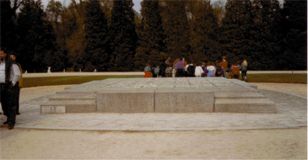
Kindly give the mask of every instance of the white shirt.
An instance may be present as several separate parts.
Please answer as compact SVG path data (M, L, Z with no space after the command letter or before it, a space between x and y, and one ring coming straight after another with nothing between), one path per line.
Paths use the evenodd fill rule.
M208 73L208 77L214 77L215 76L216 70L215 66L211 65L209 66L207 66Z
M216 71L216 68L212 65L208 66L207 65L207 70L215 72L213 71Z
M201 66L196 66L195 71L195 76L197 77L199 77L203 74L201 73L205 73L204 72Z
M21 72L18 66L19 65L13 64L12 65L12 66L10 74L10 80L14 86L17 82L18 82L21 76ZM0 83L5 83L5 62L1 62L0 65Z
M185 71L187 71L187 69L189 66L189 65L188 63L185 67Z
M0 62L0 83L5 83L5 62Z

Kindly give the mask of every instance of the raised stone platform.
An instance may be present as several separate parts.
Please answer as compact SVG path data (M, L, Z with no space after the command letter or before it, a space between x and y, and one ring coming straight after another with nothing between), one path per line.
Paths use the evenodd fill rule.
M116 113L178 113L201 112L226 112L249 113L276 113L275 104L257 90L256 86L235 79L215 78L152 78L147 79L143 78L120 78L118 79L110 79L99 81L94 81L71 87L50 97L47 103L41 104L41 113L47 114L50 113L86 113L93 112Z

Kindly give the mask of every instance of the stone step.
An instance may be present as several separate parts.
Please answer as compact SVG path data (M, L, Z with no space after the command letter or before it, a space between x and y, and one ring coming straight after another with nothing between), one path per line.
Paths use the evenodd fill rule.
M96 95L95 92L90 92L76 91L63 91L59 92L56 92L56 94L63 95Z
M251 98L242 98L232 99L227 98L223 99L216 99L215 104L226 104L224 103L233 104L273 104L273 102L267 98L257 98L259 99Z
M54 100L50 100L46 103L44 104L49 105L96 105L96 101L94 100L60 100L62 101Z
M261 98L265 98L265 96L260 93L256 92L215 92L215 99L232 99L247 98L251 98L256 99Z
M96 95L94 94L55 94L57 95L50 96L49 99L50 100L54 101L55 100L96 100Z
M96 101L92 100L50 100L44 104L41 105L41 113L45 114L52 113L81 113L96 112Z
M216 99L215 102L214 112L225 112L244 113L275 113L277 112L275 104L270 100L266 98L257 98L259 99L251 98L242 98L237 99Z

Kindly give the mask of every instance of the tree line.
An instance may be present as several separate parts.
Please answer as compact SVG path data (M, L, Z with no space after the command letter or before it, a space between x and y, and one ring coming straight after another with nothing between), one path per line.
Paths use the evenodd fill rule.
M173 58L184 57L189 61L193 63L208 61L216 61L225 55L230 62L235 62L244 57L248 59L250 70L273 70L306 69L307 52L307 12L306 0L285 0L282 4L277 0L227 0L226 5L219 1L212 2L209 0L144 0L140 3L142 7L140 13L134 10L132 0L81 0L77 1L73 0L69 6L63 6L59 1L51 0L44 9L41 0L1 0L1 48L17 55L19 61L25 70L29 72L45 72L49 65L53 71L95 71L127 71L142 70L146 63L157 65L169 57Z

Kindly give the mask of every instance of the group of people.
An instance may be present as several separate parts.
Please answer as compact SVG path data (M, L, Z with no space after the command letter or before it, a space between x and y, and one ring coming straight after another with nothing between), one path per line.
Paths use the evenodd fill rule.
M244 58L231 64L227 60L227 59L224 55L221 60L217 60L216 62L202 62L195 64L191 63L187 63L184 57L176 59L172 64L170 57L165 61L158 65L154 65L152 66L149 62L144 69L144 77L221 77L232 78L241 79L247 82L247 76L248 62L246 58Z
M16 61L16 56L12 54L9 55L5 50L1 49L0 50L0 102L2 107L3 115L5 115L7 119L6 120L2 125L1 127L6 127L9 129L13 129L15 125L16 119L16 115L19 114L19 104L20 86L22 82L20 82L22 74L22 71L20 66Z

